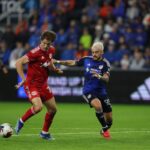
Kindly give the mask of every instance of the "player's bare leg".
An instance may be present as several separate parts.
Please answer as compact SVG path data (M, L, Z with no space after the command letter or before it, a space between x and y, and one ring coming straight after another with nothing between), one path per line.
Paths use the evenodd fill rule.
M104 138L110 138L110 134L108 130L108 126L105 120L103 111L102 106L102 105L99 99L96 98L91 101L91 105L95 108L96 114L96 116L98 120L102 126L102 130L100 132Z
M56 105L55 98L53 97L49 100L44 102L44 106L45 105L47 109L47 113L45 115L44 124L43 125L42 132L40 134L41 137L45 139L52 140L53 140L53 139L49 132L49 129L53 121L53 119L55 115L57 110Z
M16 134L20 134L19 133L24 124L28 119L36 114L42 110L42 102L40 97L35 97L37 98L33 98L32 101L32 107L28 109L22 117L18 120L15 128Z

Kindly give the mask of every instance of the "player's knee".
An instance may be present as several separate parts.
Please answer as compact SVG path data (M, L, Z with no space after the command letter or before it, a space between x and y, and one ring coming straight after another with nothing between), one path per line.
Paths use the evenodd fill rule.
M101 112L102 111L102 107L100 103L99 104L99 100L98 102L96 101L92 101L91 104L95 109L97 113L98 112L100 111Z
M49 107L48 112L54 114L55 115L57 111L57 108L55 107L51 108L50 109Z
M58 113L57 112L57 108L54 108L50 111L54 114Z
M103 111L101 107L97 105L94 107L96 112L102 112Z
M35 113L37 113L41 111L43 107L42 105L38 105L40 106L35 106L34 109Z
M57 112L57 108L55 108L53 112L55 115Z

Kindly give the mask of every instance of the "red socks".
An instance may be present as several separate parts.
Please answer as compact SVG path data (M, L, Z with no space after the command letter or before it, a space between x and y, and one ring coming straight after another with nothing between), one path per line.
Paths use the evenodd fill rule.
M22 121L24 122L34 115L35 113L33 107L31 107L31 108L27 110L25 114L21 117Z
M51 113L47 112L45 116L45 118L42 131L47 132L48 132L49 129L52 123L53 119L55 115L55 113ZM23 122L23 123L27 120L34 115L35 115L35 112L32 106L31 108L27 110L25 114L21 117L21 119Z
M42 131L47 132L48 132L49 129L52 123L55 113L51 113L47 112L45 116L45 119Z

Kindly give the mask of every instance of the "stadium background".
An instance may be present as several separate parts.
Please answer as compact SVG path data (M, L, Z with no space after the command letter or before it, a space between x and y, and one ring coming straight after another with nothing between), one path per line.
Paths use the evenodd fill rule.
M114 123L111 129L112 140L106 141L99 136L99 125L94 117L93 109L88 109L88 105L84 105L84 102L81 96L81 89L83 82L82 68L68 68L61 66L64 71L64 75L57 75L51 72L49 78L49 83L55 93L58 104L58 112L52 128L52 133L56 139L54 142L41 141L38 136L45 111L32 118L26 125L19 136L14 135L11 139L0 138L0 145L3 150L24 150L28 149L45 150L53 149L66 150L88 150L86 149L95 150L99 148L107 150L125 150L129 149L136 150L150 150L150 124L149 120L150 112L149 106L150 102L150 0L0 0L0 57L9 70L7 76L0 71L0 123L8 122L15 126L16 121L25 110L29 107L29 103L19 103L27 101L22 90L16 91L14 86L19 80L18 76L14 68L16 60L38 44L42 31L47 30L54 30L57 34L57 39L54 44L56 47L55 59L78 59L83 56L90 55L90 46L94 41L103 40L105 48L105 56L111 63L111 77L108 86L109 95L113 105L113 111Z
M25 97L21 95L14 90L11 84L7 85L8 82L3 83L6 80L10 81L13 77L14 85L18 79L17 75L14 75L15 62L20 57L33 48L38 44L42 31L47 30L54 30L57 34L57 38L54 44L56 48L56 53L54 58L63 60L70 59L77 59L90 54L90 46L95 41L101 40L104 42L105 50L104 56L110 61L112 70L110 84L109 83L110 98L115 102L119 102L140 101L150 101L150 81L149 77L150 71L150 2L147 0L125 0L127 1L119 0L80 0L82 1L69 0L4 0L0 2L0 47L0 58L9 69L8 79L4 79L5 78L1 73L1 89L6 89L3 86L9 87L12 94L6 94L5 90L0 95L0 99L15 99ZM81 78L77 79L76 77L81 76L82 68L76 68L70 69L59 66L64 69L69 70L67 74L66 84L64 87L64 83L59 83L56 85L52 85L55 95L59 97L59 100L67 101L73 96L78 96L77 101L81 101L81 91L82 83L78 83L78 80L83 80ZM69 83L70 77L68 76L73 76L74 86L70 87ZM62 90L61 94L55 92ZM73 94L73 90L79 95ZM68 96L62 98L59 96ZM61 80L58 82L62 82L65 80Z

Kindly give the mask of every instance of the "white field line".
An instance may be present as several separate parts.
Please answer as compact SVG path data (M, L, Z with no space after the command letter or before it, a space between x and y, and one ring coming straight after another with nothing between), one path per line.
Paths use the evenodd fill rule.
M93 130L93 128L85 128L87 127L79 128L70 128L72 127L68 128L70 127L66 128L57 128L53 127L53 130ZM136 128L116 128L112 130L115 131L125 131L123 130L128 131L135 131L138 129ZM32 128L28 127L28 130L41 130L41 128L34 128L30 127ZM137 131L144 131L142 130L146 131L144 130L150 130L146 128L141 128Z
M61 136L66 135L92 135L90 134L96 135L100 133L96 132L63 132L61 133L53 133L53 135L63 135ZM118 134L122 133L124 134L139 133L143 133L150 134L150 130L140 131L132 130L134 131L111 131L112 134ZM36 134L22 133L24 134L15 135L15 134L12 136L19 136L17 137L22 136L36 136L40 134Z

